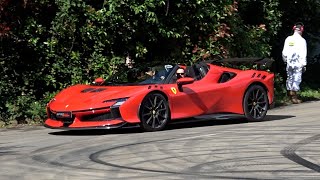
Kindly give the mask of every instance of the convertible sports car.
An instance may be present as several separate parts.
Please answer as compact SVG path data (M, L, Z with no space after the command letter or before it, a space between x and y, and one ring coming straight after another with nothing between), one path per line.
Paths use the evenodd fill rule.
M137 69L133 68L126 72L117 72L110 78L106 80L98 77L91 85L74 85L63 90L54 97L47 105L47 118L45 122L45 127L59 129L106 129L124 127L128 125L139 125L146 131L155 131L164 129L167 123L180 119L205 116L216 114L233 114L240 115L251 121L259 121L263 120L274 99L274 74L263 70L255 69L244 70L222 66L223 63L227 63L231 61L240 62L242 61L255 63L259 67L271 62L267 59L240 59L230 59L206 61L187 66L175 65L171 64L159 65L145 69ZM181 67L185 69L186 76L177 80L176 70Z

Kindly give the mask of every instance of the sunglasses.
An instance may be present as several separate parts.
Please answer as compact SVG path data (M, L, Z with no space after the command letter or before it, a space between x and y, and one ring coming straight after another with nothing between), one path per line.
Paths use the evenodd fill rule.
M184 75L184 73L177 73L177 75Z

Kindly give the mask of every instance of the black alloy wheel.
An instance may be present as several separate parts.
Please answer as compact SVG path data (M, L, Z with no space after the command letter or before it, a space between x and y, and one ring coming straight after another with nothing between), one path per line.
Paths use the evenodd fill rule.
M246 92L244 97L243 104L245 116L248 120L249 121L259 121L263 120L267 113L269 105L267 93L265 89L262 86L258 85L252 85L254 86L250 86Z
M146 131L158 131L164 129L170 118L170 111L167 100L166 99L162 94L156 93L151 93L146 96L142 102L140 108L140 115L141 127Z

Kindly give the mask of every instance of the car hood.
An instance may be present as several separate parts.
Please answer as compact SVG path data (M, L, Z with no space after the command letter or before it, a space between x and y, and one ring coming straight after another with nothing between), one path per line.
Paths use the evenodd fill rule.
M76 85L65 89L56 95L53 101L49 104L51 110L58 111L77 111L107 107L112 105L116 102L111 100L119 99L120 98L131 97L143 90L148 88L145 86L100 86L80 85Z

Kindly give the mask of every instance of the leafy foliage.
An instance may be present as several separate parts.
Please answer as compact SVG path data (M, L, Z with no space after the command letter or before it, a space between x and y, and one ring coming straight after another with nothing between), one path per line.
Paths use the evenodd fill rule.
M210 58L264 56L269 56L271 51L271 44L281 25L281 12L278 8L280 0L264 0L258 1L242 0L237 2L233 0L144 0L99 0L95 1L81 0L42 0L18 1L7 0L1 1L0 36L2 43L0 57L0 115L3 120L16 119L23 123L25 119L33 119L41 122L45 115L45 104L61 89L76 83L87 83L100 76L106 78L115 72L124 69L123 64L127 55L131 57L137 65L152 61L164 61L188 63ZM253 8L260 10L253 17L250 13Z

